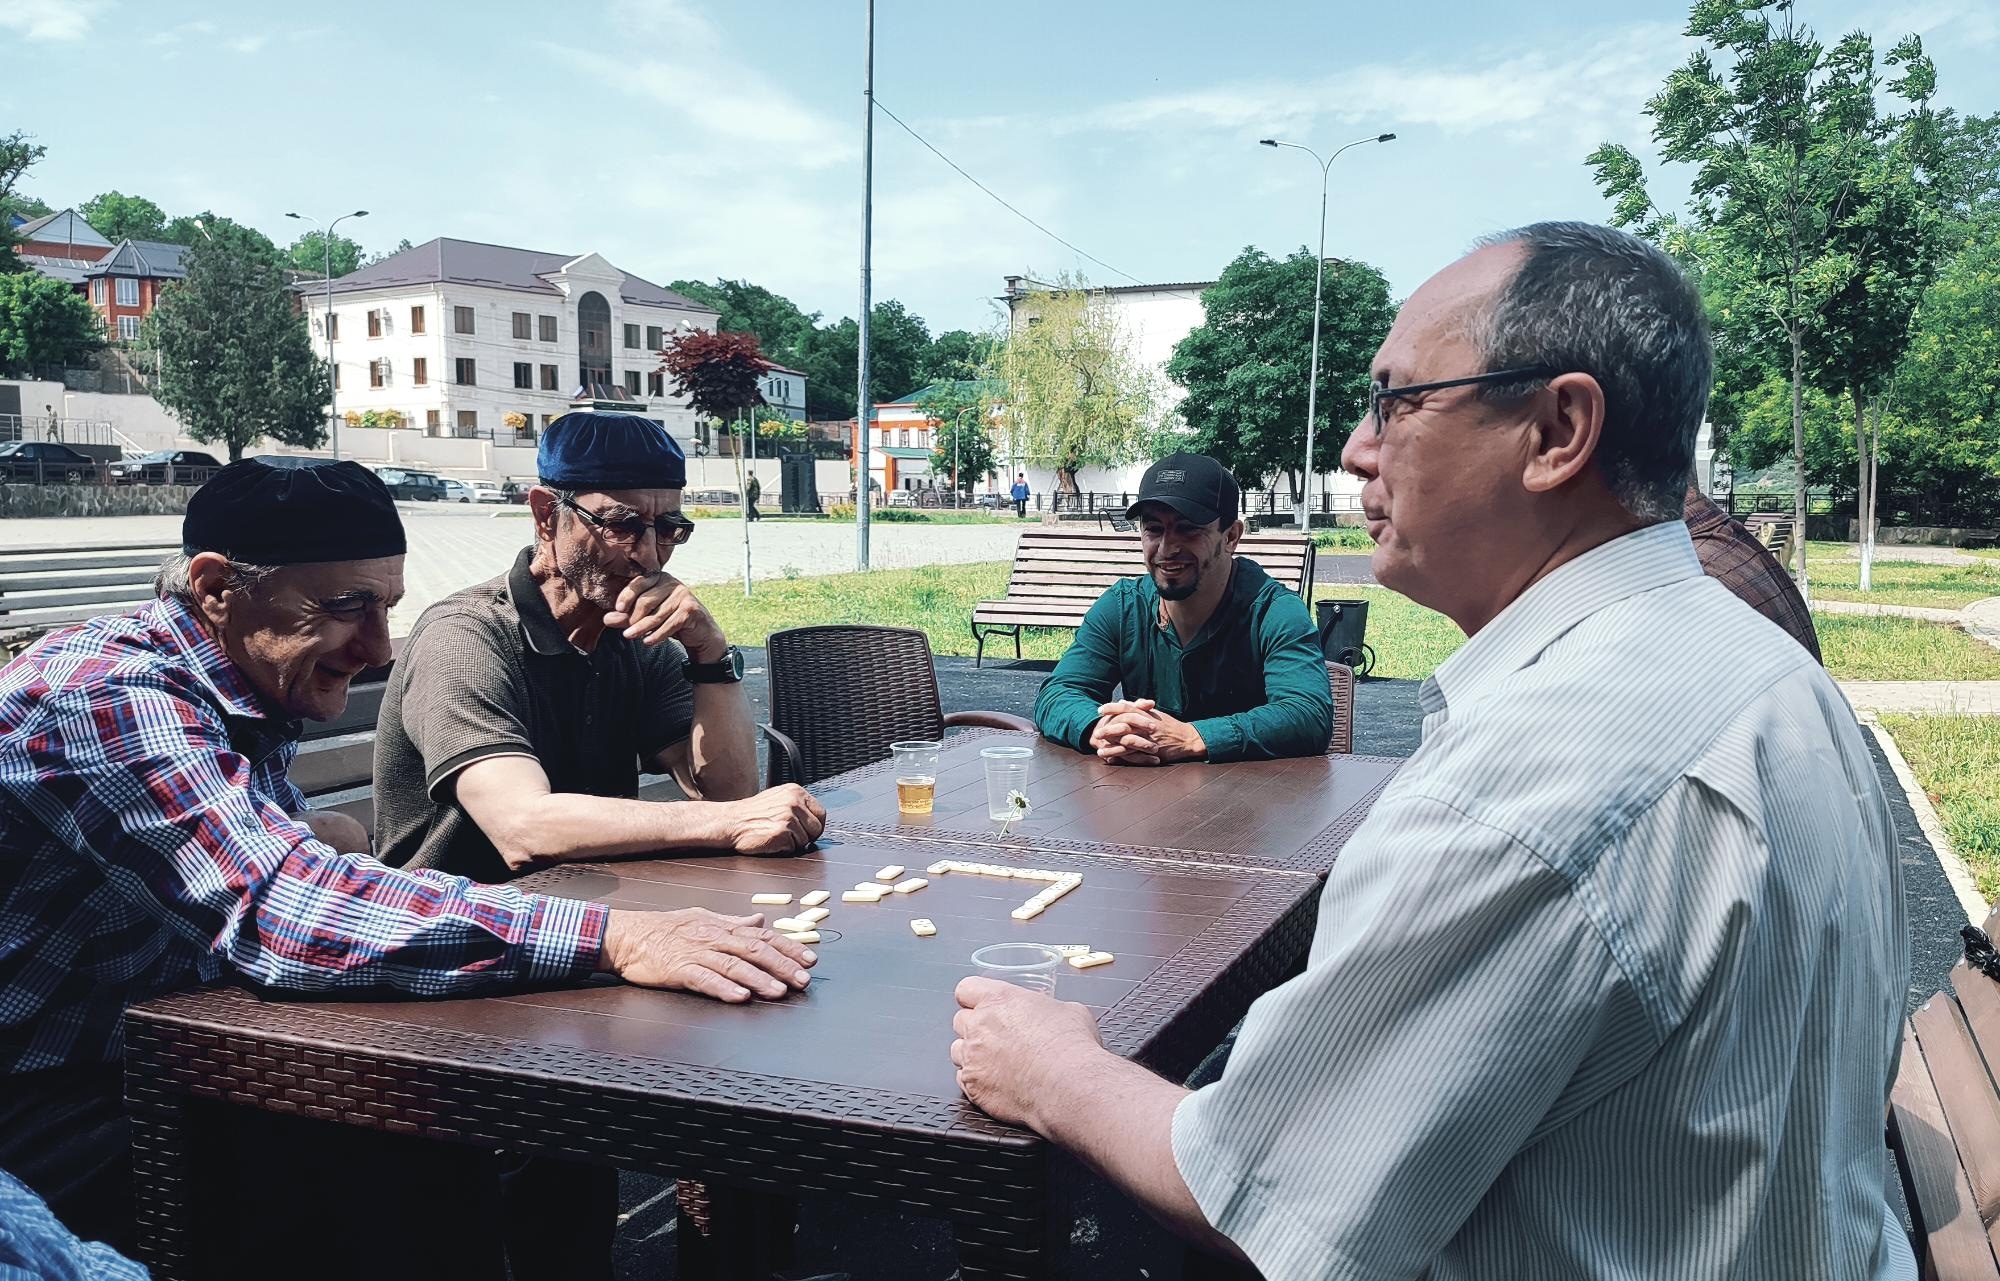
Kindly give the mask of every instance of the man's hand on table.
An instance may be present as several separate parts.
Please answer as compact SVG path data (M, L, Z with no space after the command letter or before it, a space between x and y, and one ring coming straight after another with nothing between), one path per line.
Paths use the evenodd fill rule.
M949 1051L959 1086L973 1103L998 1119L1048 1133L1049 1117L1039 1109L1057 1098L1072 1073L1089 1070L1092 1060L1105 1055L1089 1008L996 980L971 977L961 980L954 991L960 1008L953 1020L954 1039Z
M1154 699L1109 702L1099 707L1099 719L1089 739L1099 758L1111 764L1138 765L1157 765L1205 758L1207 745L1193 726L1157 709Z
M825 830L826 812L822 805L801 786L786 783L761 792L742 801L714 803L723 810L727 842L738 853L750 855L791 854L808 846Z
M777 999L808 986L807 968L818 959L812 950L763 927L763 915L725 916L699 907L663 912L612 910L606 923L598 969L614 973L634 985L691 991L728 1002L744 1002L754 997Z
M679 639L691 660L700 664L722 660L728 647L723 631L686 584L663 570L635 578L622 590L612 611L603 616L606 629L621 629L625 637L652 647L671 637Z

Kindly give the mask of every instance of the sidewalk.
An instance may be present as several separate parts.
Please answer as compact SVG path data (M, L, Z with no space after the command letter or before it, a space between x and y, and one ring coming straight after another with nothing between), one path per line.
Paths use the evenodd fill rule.
M2000 715L2000 681L1839 681L1840 688L1857 712L1934 713L1983 716Z

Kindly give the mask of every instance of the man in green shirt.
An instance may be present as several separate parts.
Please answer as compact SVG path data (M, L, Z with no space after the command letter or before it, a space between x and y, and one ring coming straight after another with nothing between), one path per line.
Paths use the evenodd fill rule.
M1330 741L1333 711L1324 661L1310 615L1299 596L1271 579L1257 563L1233 555L1244 531L1238 482L1221 463L1202 455L1176 452L1148 469L1127 515L1139 524L1147 574L1117 582L1096 602L1038 697L1035 718L1042 735L1116 764L1156 765L1188 760L1228 761L1322 754Z

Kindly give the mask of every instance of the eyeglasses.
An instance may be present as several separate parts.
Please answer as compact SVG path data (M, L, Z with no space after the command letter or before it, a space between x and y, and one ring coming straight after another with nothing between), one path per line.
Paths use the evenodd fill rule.
M1383 435L1385 424L1383 402L1390 399L1457 387L1553 378L1563 371L1544 366L1502 370L1453 379L1391 387L1373 383L1369 389L1370 411L1378 439Z
M652 531L662 546L678 546L687 542L695 528L695 523L675 514L664 514L651 522L639 518L623 519L608 519L580 506L571 497L559 497L559 504L567 508L596 529L608 540L621 546L635 548L642 542L647 532Z

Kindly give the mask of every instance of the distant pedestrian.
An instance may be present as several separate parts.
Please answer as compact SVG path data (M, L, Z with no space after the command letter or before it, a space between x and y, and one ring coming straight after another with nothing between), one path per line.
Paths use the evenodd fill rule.
M1017 474L1017 478L1011 489L1011 496L1017 508L1017 519L1025 519L1027 501L1030 496L1030 490L1024 472Z
M757 504L761 496L761 484L754 472L748 477L745 488L746 505L747 509L746 518L751 521L761 520L761 516L757 508Z

